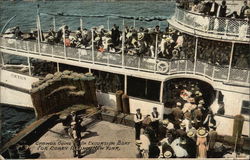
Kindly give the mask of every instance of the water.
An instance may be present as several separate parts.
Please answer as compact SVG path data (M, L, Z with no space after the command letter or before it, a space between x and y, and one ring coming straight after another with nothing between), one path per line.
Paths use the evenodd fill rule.
M90 15L107 15L114 14L130 16L136 16L149 17L160 16L168 18L174 13L175 3L167 1L143 1L135 2L131 1L115 2L104 2L82 1L57 1L35 2L27 2L17 1L13 2L5 1L0 3L0 27L1 29L4 25L12 16L17 15L17 17L12 21L8 27L20 26L22 31L30 31L30 29L36 28L36 24L37 4L40 4L40 13L55 13L53 14L61 13L65 14ZM80 19L76 17L64 17L56 16L56 26L57 28L65 24L69 26L71 30L76 30L80 25ZM107 29L107 17L101 18L95 18L89 17L83 19L83 23L84 27L89 28L95 26L104 25ZM53 26L53 16L43 15L41 17L41 23L42 29L46 31ZM153 27L160 24L161 28L164 29L168 23L165 21L158 21L148 22L136 21L136 26ZM122 22L122 19L111 17L110 20L110 27L115 23L121 26ZM133 25L133 20L125 20L125 24L129 25Z
M16 18L9 24L7 28L16 26L20 26L22 31L29 31L32 29L36 28L36 23L37 4L41 5L40 6L40 12L47 13L62 13L66 14L89 15L107 15L114 14L130 16L155 17L153 16L171 17L174 13L175 3L166 1L164 2L146 1L132 2L134 1L124 2L104 2L82 1L50 1L42 2L4 1L0 1L0 30L4 25L11 17L16 15ZM1 116L2 124L2 138L0 144L3 144L12 137L19 131L27 125L33 121L35 116L33 112L17 109L6 106L1 106L1 110L2 118ZM75 17L60 17L56 16L56 27L63 26L61 25L67 24L71 30L76 30L80 25L80 19ZM83 24L85 28L92 28L90 27L95 26L104 25L107 29L107 17L103 18L83 18ZM158 21L148 22L136 21L136 27L153 27L159 24L162 30L167 26L167 21ZM41 16L41 22L42 30L46 31L53 26L53 16ZM115 23L121 26L122 22L122 19L112 17L109 19L111 27ZM134 21L132 20L125 20L125 25L133 25Z
M0 109L1 125L1 133L0 146L1 146L9 140L17 133L26 126L35 120L35 114L33 111L27 110L11 107L7 105L1 105Z

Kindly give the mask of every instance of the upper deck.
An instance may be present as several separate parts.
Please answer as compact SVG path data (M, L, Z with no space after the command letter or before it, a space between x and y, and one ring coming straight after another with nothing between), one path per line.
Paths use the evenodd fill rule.
M87 49L68 47L64 48L63 45L52 45L44 43L39 44L35 41L28 41L4 38L0 37L0 52L22 56L61 63L99 70L121 74L129 75L142 78L161 81L165 81L169 76L176 77L174 76L199 78L204 80L224 82L224 84L237 85L249 87L250 81L250 70L231 67L227 65L223 66L213 64L196 59L173 59L171 60L158 57L154 58L146 56L141 57L137 56L132 56L119 53L99 52L93 49Z
M197 36L210 39L219 40L232 41L236 41L239 43L249 43L250 39L250 24L248 20L243 19L231 18L217 17L205 15L200 13L196 13L176 7L175 12L175 13L172 18L168 20L169 24L175 28L183 32Z

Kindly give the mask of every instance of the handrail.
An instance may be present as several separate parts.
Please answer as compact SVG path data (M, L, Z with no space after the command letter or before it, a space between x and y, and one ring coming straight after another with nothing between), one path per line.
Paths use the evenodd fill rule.
M211 35L215 36L220 35L227 35L231 36L225 38L230 39L232 38L229 37L237 38L241 41L250 41L250 24L248 20L241 19L235 18L220 17L210 16L198 13L191 12L180 8L176 6L175 14L173 18L176 22L191 29L195 31L199 31L207 34L208 36Z
M207 17L220 18L218 19L232 20L232 19L235 20L240 21L244 21L248 22L248 20L237 18L232 18L224 17L220 17L210 16L203 13L191 12L193 11L186 10L179 7L176 8L185 12L199 16Z
M54 58L59 58L71 61L75 61L91 63L96 64L107 65L105 66L124 68L130 70L136 70L144 72L155 73L165 75L180 74L193 75L197 75L202 76L211 80L216 81L227 82L249 86L250 82L250 69L239 69L232 67L230 71L228 66L219 66L205 62L200 61L202 60L197 59L196 63L195 63L188 59L183 59L173 60L158 58L155 62L155 58L149 57L144 57L125 55L125 62L126 63L122 64L122 55L120 54L106 52L102 53L95 50L89 50L78 48L65 47L69 51L66 58L64 52L64 47L60 45L53 45L42 43L40 51L38 48L38 44L34 41L30 41L11 39L0 37L0 48L9 50L22 52L36 55L45 56L50 56ZM232 72L231 73L229 79L228 77L228 72ZM155 70L155 65L157 67Z

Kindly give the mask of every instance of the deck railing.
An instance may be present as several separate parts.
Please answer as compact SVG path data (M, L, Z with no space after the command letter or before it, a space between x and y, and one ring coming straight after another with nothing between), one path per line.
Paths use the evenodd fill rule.
M64 59L86 63L99 64L107 66L123 68L134 70L160 74L167 75L178 74L195 75L199 75L214 81L218 81L234 83L248 86L250 83L250 70L244 69L239 69L233 68L229 71L229 66L218 66L197 60L195 63L187 59L179 60L157 59L149 57L140 57L136 56L124 55L124 66L122 62L123 59L121 54L105 52L101 52L95 51L91 49L86 49L66 47L65 51L63 45L52 45L44 43L40 43L40 50L37 41L29 41L10 39L0 37L0 48L14 51L18 51L26 53L38 55L43 56Z
M250 22L247 20L232 18L215 17L209 16L203 14L191 12L180 8L176 7L174 18L174 20L183 25L194 30L194 31L198 31L211 34L214 35L226 35L230 37L231 38L237 38L242 40L246 40L248 41L250 37Z

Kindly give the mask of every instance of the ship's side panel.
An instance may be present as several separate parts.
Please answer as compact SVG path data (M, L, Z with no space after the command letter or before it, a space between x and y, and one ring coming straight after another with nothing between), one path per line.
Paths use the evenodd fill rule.
M0 95L1 93L0 101L2 104L6 104L11 105L23 107L33 108L33 106L30 94L15 90L5 87L2 87L1 85L0 90Z
M1 74L1 83L2 83L13 86L17 86L23 89L27 89L27 90L31 89L31 84L34 82L38 81L38 78L35 78L30 76L26 76L22 74L15 73L10 71L4 70L1 69L0 72L1 70L0 76Z
M232 117L220 116L215 116L215 120L217 121L218 125L216 131L219 133L217 134L224 135L230 135L230 137L233 133L233 129L234 119ZM250 136L250 132L249 127L250 124L248 120L244 121L243 126L242 134L245 135Z
M0 72L0 94L0 103L23 107L33 108L33 106L30 94L29 95L29 91L31 88L31 84L36 81L38 81L38 78L35 78L33 77L20 74L5 70L1 69Z
M142 99L131 97L129 97L130 111L130 112L135 114L136 113L136 109L139 108L141 109L141 113L144 115L152 114L150 113L153 111L153 107L157 107L157 109L160 114L161 118L163 118L164 107L163 104L162 104L158 102L150 101ZM115 111L116 109L116 98L115 94L111 93L107 93L97 92L97 97L99 104L101 104L105 106L108 106L114 108Z

